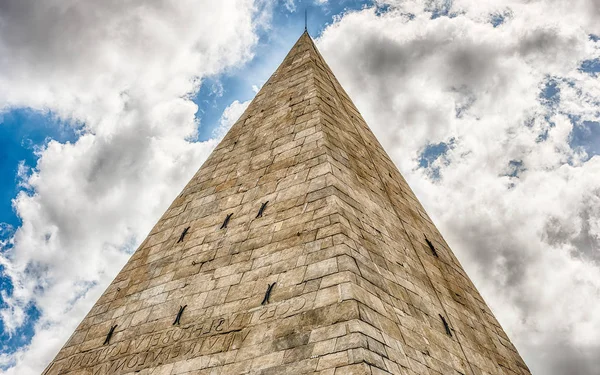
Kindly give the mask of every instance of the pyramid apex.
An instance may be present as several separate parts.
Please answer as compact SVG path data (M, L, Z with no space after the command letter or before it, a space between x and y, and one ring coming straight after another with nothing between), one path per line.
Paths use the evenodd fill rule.
M315 48L313 39L312 38L307 30L304 30L292 47L290 50L290 52L303 45L306 44L312 45Z
M300 41L303 38L307 38L311 40L312 40L312 38L307 30L304 30L299 39Z

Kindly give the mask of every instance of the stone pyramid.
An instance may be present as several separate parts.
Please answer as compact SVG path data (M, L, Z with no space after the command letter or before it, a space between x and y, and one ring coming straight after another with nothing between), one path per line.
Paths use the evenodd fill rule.
M386 374L471 375L530 374L528 368L396 167L391 161L305 32L233 127L166 212L45 371L46 375L66 374L211 375L262 374L379 375Z

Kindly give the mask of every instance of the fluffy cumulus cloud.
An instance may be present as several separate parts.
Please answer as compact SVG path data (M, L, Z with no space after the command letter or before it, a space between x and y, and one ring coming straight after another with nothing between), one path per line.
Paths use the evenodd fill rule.
M348 13L326 29L317 44L330 65L442 231L535 374L596 374L600 365L600 177L600 145L591 136L600 132L600 80L588 67L598 63L600 55L600 3L596 0L563 1L543 0L475 1L405 1L379 1L379 7Z
M225 136L228 131L233 125L240 117L249 105L251 100L243 102L239 102L238 100L234 100L224 111L220 119L218 127L213 130L213 134L215 138L220 139Z
M199 124L195 116L197 107L190 98L198 89L204 77L218 74L228 67L240 64L252 57L253 46L257 43L256 30L265 19L265 3L250 0L196 1L89 1L67 0L35 1L9 0L0 2L0 111L21 107L50 112L71 124L77 133L76 141L64 143L52 141L38 151L38 165L20 168L21 187L26 188L12 202L23 223L8 241L1 243L0 263L15 289L3 292L0 316L6 332L17 332L33 307L40 317L34 326L35 334L29 345L16 352L0 356L0 365L7 374L37 374L48 363L139 242L172 198L184 185L215 145L217 141L194 142Z

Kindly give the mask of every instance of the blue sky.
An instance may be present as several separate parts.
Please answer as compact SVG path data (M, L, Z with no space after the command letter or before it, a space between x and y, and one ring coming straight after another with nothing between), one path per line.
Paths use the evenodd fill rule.
M197 117L200 124L198 131L198 141L204 141L214 137L213 133L225 108L235 100L242 102L252 99L255 94L253 87L260 87L269 77L279 64L304 28L304 8L309 12L308 23L309 30L314 37L318 37L324 28L332 22L334 16L344 12L359 9L373 2L363 1L347 0L319 6L312 1L297 1L293 12L283 3L278 3L274 10L272 22L269 29L261 29L259 33L259 42L254 51L255 57L243 66L235 67L224 73L206 78L192 101L198 105ZM79 138L71 123L67 124L50 111L42 112L26 108L12 108L0 114L0 174L3 178L0 184L0 222L17 228L20 224L19 218L11 206L11 201L20 189L17 174L20 162L33 168L37 162L36 150L45 146L50 139L62 142L74 142ZM0 235L6 237L8 232L4 231Z
M21 163L31 166L35 165L37 159L36 150L45 146L51 138L60 142L71 142L77 140L77 135L73 127L67 124L50 112L40 112L25 108L16 108L0 114L0 173L3 177L0 187L0 222L8 224L15 227L19 225L20 221L11 206L11 201L16 195L19 190L17 174Z
M71 142L77 139L76 130L50 112L40 112L25 108L17 108L0 114L0 177L0 224L0 240L7 239L14 233L14 229L21 225L20 219L12 207L12 200L23 187L19 185L20 180L18 176L19 166L24 165L35 166L37 159L37 150L45 146L51 138L60 142ZM10 352L28 343L33 334L33 325L39 316L39 312L33 304L27 308L28 322L18 333L10 335L4 331L2 322L0 320L0 339L2 352ZM10 279L0 274L0 290L10 294L13 289ZM0 265L0 272L4 269Z
M199 140L205 140L211 138L224 109L234 100L242 102L252 99L255 94L253 87L260 87L271 75L285 56L304 28L304 9L308 14L308 30L314 38L318 37L326 26L332 23L333 17L344 12L360 9L365 6L371 5L373 1L364 1L348 0L317 5L314 1L303 0L295 3L293 12L283 3L278 3L274 11L274 16L271 28L259 31L259 43L254 52L256 56L248 63L218 76L206 79L194 101L199 107L197 115L201 122L199 130Z
M214 137L213 131L219 126L219 120L225 108L235 100L242 102L252 99L255 94L254 88L259 87L265 82L283 59L304 28L304 8L308 13L308 29L313 37L318 37L324 28L333 21L334 16L370 5L371 1L346 0L329 4L319 5L312 1L296 1L295 6L291 8L281 1L274 8L272 21L268 29L259 29L259 41L254 51L254 58L241 66L236 66L216 76L206 77L192 101L198 105L196 116L200 124L197 141L205 141ZM82 124L67 123L49 111L36 111L26 107L9 109L0 115L0 208L0 221L4 228L0 232L0 239L8 239L21 224L20 218L12 207L12 200L24 187L19 184L18 170L20 165L35 167L39 155L37 151L45 146L51 139L63 143L77 141L79 134L78 129ZM11 335L4 331L0 320L0 337L2 353L10 353L28 343L33 334L33 326L39 317L39 313L33 304L27 308L27 323ZM11 280L4 275L0 275L0 289L10 294L12 290Z
M600 20L590 9L598 2L583 0L569 6L551 0L486 2L420 1L378 1L380 8L372 9L374 1L278 0L267 22L238 4L199 2L192 12L179 2L168 2L156 13L124 2L118 10L101 2L85 1L73 3L74 12L54 12L65 4L59 0L50 0L0 15L0 53L8 51L0 62L0 271L0 315L6 320L0 320L0 372L19 375L39 373L123 264L131 247L140 241L215 144L215 134L224 113L235 102L248 102L273 72L304 29L304 8L308 8L308 28L329 64L377 136L403 174L530 365L541 373L555 375L566 373L594 374L595 363L590 354L600 351L600 340L585 334L600 330L600 317L584 314L600 308L596 298L600 290L600 197L594 193L600 185ZM21 190L28 194L16 210L11 203ZM195 77L201 77L200 90L188 97ZM34 187L28 188L18 176L35 176ZM149 23L137 29L132 17ZM188 99L198 106L195 116ZM154 34L153 30L179 30ZM1 263L14 267L11 274ZM244 60L249 49L254 58ZM188 137L197 128L197 139ZM9 335L6 326L17 327Z
M225 108L235 100L242 102L252 99L255 94L254 88L262 85L276 68L304 27L303 8L309 11L308 26L312 36L317 38L326 26L332 23L334 16L366 6L372 5L372 1L362 1L348 0L318 6L312 1L299 1L295 2L295 9L292 13L282 2L276 6L271 28L259 32L259 43L254 52L254 58L243 66L235 67L225 73L203 79L199 92L192 99L198 106L197 118L200 123L198 130L198 141L204 141L214 137L213 133ZM37 158L36 150L46 145L50 138L62 142L73 142L77 140L78 134L71 124L67 124L50 111L42 112L24 108L14 108L0 114L0 173L3 177L0 187L0 222L17 228L21 222L11 206L11 201L20 189L17 176L18 168L21 163L31 167L35 166ZM592 155L600 152L600 127L597 123L582 121L575 129L572 137L574 146L582 147ZM447 149L446 143L429 145L420 159L420 165L424 167L433 161ZM584 72L597 77L600 72L600 60L585 60L579 68ZM539 95L551 101L556 99L560 94L555 82L551 81ZM491 19L494 26L501 24L504 17L500 14ZM6 237L8 232L0 232L0 236ZM435 12L434 18L441 16ZM593 34L589 38L596 38Z

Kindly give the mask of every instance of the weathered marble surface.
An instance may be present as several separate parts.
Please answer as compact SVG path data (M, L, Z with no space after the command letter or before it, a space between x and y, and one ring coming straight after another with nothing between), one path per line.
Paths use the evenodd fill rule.
M163 374L322 374L457 374L474 375L529 374L527 367L416 198L322 58L307 33L303 35L234 126L174 202L46 370L44 374ZM275 282L268 303L262 304L267 287ZM111 326L117 325L109 344L103 345ZM179 325L172 325L181 306L185 306ZM256 217L261 204L268 201L262 217ZM228 214L233 214L225 229L219 229ZM190 227L182 241L178 241L186 227ZM448 323L449 335L441 317Z

